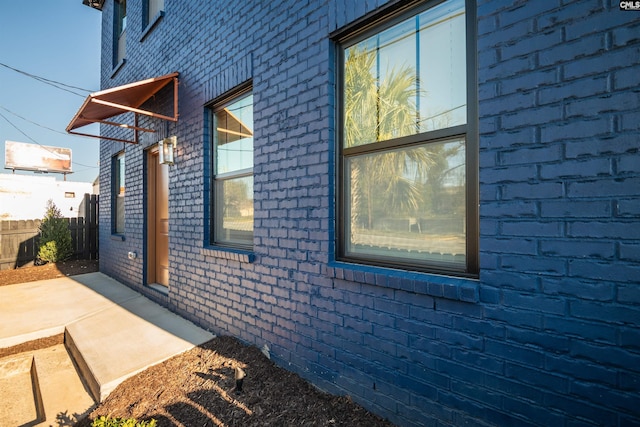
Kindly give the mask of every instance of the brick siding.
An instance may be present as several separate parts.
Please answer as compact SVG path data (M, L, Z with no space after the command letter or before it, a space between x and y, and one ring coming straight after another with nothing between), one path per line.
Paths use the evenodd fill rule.
M142 41L142 2L129 0L128 8L126 64L112 77L112 0L103 8L102 85L106 88L179 70L179 123L143 122L160 130L156 138L144 137L139 145L101 142L100 269L217 334L229 334L258 347L268 344L274 361L330 392L350 395L356 402L402 426L445 425L617 425L640 425L640 155L638 151L640 136L640 12L621 12L616 1L477 1L480 218L480 280L455 278L335 262L335 54L328 34L385 5L384 0L249 2L166 1L165 15ZM254 86L254 252L208 248L211 159L206 104L250 79ZM177 163L170 168L170 286L168 296L145 286L145 149L165 135L178 135ZM126 149L126 226L124 239L113 239L110 226L111 157ZM171 98L160 92L153 102L162 109ZM128 251L138 252L138 259L127 259Z

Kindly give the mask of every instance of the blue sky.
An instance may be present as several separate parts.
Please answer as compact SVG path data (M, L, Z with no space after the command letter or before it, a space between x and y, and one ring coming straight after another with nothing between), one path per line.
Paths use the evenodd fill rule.
M43 78L95 92L100 89L100 62L101 12L83 5L81 0L48 0L36 2L0 0L0 63ZM98 176L99 140L65 134L65 129L89 92L70 88L80 96L51 86L0 65L0 153L0 173L13 173L4 169L5 140L68 148L72 150L72 172L66 180L92 182ZM97 125L92 125L84 128L95 135L99 132ZM61 180L63 175L49 174ZM33 172L21 172L29 175Z

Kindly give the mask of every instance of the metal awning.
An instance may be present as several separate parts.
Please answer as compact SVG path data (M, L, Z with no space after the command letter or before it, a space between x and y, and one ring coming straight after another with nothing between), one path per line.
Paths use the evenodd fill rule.
M152 129L138 127L138 118L140 114L164 120L176 122L178 118L178 72L139 81L90 94L86 99L65 130L72 134L122 142L138 143L138 131L149 132L156 132ZM174 86L173 116L169 116L142 109L139 107L171 82ZM133 140L108 137L77 132L74 130L93 123L100 123L134 130ZM107 119L128 112L134 113L134 125L115 122Z

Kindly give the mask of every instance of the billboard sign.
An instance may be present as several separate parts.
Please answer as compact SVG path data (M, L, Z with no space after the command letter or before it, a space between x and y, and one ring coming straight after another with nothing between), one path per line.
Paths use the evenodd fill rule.
M41 145L10 141L5 141L5 169L21 170L58 173L72 173L72 154L71 149L58 147L45 146Z

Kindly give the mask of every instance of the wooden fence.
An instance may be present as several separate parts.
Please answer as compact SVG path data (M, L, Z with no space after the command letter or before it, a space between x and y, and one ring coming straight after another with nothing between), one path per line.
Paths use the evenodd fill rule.
M10 220L0 221L0 270L17 268L33 264L38 252L39 227L41 223L40 219L34 220ZM88 259L93 260L98 259L98 199L96 195L85 194L80 212L84 212L84 218L68 218L74 250L73 259Z

